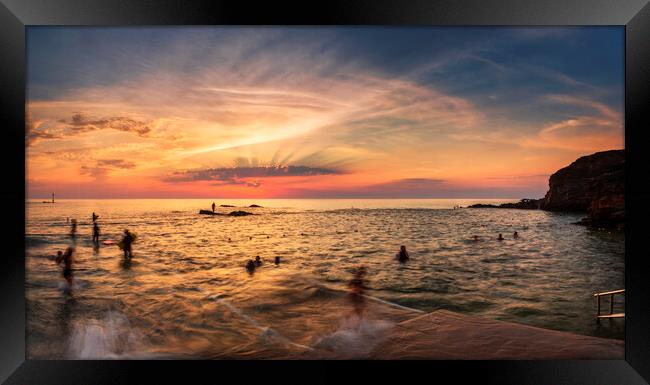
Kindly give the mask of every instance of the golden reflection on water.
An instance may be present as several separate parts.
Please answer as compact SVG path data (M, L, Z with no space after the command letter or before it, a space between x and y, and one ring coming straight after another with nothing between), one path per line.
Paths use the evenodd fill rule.
M349 357L362 356L396 323L427 311L445 309L584 334L623 338L622 324L598 328L594 325L592 292L623 287L624 235L590 231L573 224L580 216L521 210L447 209L474 202L431 200L315 200L221 201L216 204L248 205L255 202L263 208L217 208L224 213L240 209L260 214L246 217L198 216L199 208L208 208L210 201L180 200L60 201L53 205L27 204L27 253L28 349L30 358L68 358L185 356L211 358L260 358ZM72 295L62 293L61 270L46 257L69 244L67 217L80 220ZM389 303L368 299L366 320L356 322L346 286L359 266L367 268L367 295ZM138 235L131 264L125 264L120 250L114 245L92 246L90 214L97 211L103 240L117 240L126 227ZM393 260L400 245L407 245L412 260L402 265ZM250 275L244 268L245 262L259 255L264 263ZM502 242L494 240L500 231L507 238ZM272 263L276 256L282 257L279 266ZM513 231L519 232L520 239L512 239Z

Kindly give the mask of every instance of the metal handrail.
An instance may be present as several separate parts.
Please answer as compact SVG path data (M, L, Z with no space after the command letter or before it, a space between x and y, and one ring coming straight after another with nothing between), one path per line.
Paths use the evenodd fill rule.
M625 294L625 288L620 290L609 291L607 292L595 293L593 297L597 297L597 312L596 316L598 321L602 318L623 318L625 315L625 313L620 313L614 314L614 295L619 294ZM601 297L607 295L610 297L610 303L609 314L601 315L601 300L600 302Z
M625 291L625 289L621 289L621 290L608 291L608 292L595 293L594 296L598 296L614 294L624 293Z

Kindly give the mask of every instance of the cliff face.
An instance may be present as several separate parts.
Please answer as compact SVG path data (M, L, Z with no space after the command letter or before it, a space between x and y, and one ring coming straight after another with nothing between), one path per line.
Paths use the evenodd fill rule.
M552 175L549 180L549 190L540 205L542 209L552 211L571 211L586 212L589 216L583 220L584 224L601 227L622 227L624 222L624 163L625 159L624 150L610 150L582 157L578 159L570 165L561 169Z
M625 157L624 150L610 150L582 157L550 176L549 183L549 189L544 198L540 199L523 199L519 202L498 205L480 204L469 206L471 208L505 208L528 209L541 209L549 211L570 211L587 213L587 217L582 219L579 223L590 226L623 229L625 220L624 173L624 165Z

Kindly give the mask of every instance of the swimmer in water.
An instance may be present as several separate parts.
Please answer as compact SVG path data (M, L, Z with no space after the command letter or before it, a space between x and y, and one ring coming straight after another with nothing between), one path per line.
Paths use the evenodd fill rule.
M122 240L123 245L124 257L125 260L130 260L132 257L132 244L134 241L134 237L127 228L124 231L124 236Z
M63 261L63 270L62 274L68 285L68 290L71 290L73 281L73 270L72 266L74 261L73 254L75 249L69 246L64 253L58 252L55 261L59 266Z
M74 239L76 238L77 228L77 223L76 219L71 219L71 227L70 236Z
M400 248L400 250L396 255L396 259L400 260L398 261L402 263L403 263L409 260L410 258L410 256L406 249L406 248L403 244Z
M254 262L256 267L258 267L262 265L262 262L259 255L257 256L256 257Z
M501 233L499 233L497 240L501 241L504 240L504 239Z
M250 273L252 273L254 272L256 267L254 262L252 261L254 260L248 260L248 261L245 266L246 270Z
M513 235L514 240L515 239L519 238L518 232L516 230Z
M276 256L274 261L275 265L279 265L280 263L280 257L278 256Z

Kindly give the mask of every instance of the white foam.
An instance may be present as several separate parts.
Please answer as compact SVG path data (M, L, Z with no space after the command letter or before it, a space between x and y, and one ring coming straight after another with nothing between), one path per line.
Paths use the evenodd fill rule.
M141 342L141 336L131 326L125 315L115 311L109 311L102 320L90 319L78 320L73 323L73 330L68 342L68 355L73 358L80 359L95 359L118 358L131 353Z
M353 316L343 319L339 328L334 332L318 339L312 346L315 348L320 349L334 353L340 357L363 357L370 353L374 347L383 340L387 333L395 324L389 321L365 319Z

